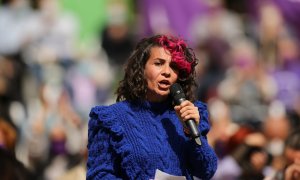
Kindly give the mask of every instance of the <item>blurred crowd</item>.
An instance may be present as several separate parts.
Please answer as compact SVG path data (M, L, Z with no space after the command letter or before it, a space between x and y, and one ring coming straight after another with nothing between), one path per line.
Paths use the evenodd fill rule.
M195 51L199 61L197 68L197 98L208 104L212 127L208 137L209 142L215 150L219 159L219 167L213 179L275 179L282 175L282 170L288 165L300 160L300 62L300 22L297 18L300 14L300 1L294 0L201 0L111 0L107 5L107 19L105 25L99 29L94 41L83 49L79 44L79 35L80 25L76 16L63 10L58 0L1 0L0 13L0 165L0 179L85 179L87 150L87 127L90 108L96 105L109 104L115 101L114 91L122 73L122 67L137 41L143 36L161 33L178 35L187 41Z

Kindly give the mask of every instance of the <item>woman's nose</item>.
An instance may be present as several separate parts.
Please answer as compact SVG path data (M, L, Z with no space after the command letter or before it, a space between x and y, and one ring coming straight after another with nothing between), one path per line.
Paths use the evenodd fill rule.
M162 74L166 76L170 76L171 74L171 70L170 66L166 65L167 66L164 66Z

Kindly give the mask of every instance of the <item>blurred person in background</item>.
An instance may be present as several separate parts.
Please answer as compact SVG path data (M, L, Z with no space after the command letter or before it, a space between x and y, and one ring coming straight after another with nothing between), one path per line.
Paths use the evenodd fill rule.
M279 169L272 175L266 177L265 180L296 180L300 178L300 129L298 128L297 128L292 131L291 131L286 139L285 144L283 155L284 155L284 164L285 164L283 168Z
M299 179L300 177L300 143L299 145L300 139L300 132L299 128L294 131L288 136L286 141L284 154L286 158L286 165L287 165L284 171L284 178L285 180L290 179L294 180L295 179Z
M1 118L0 119L0 179L3 180L30 180L30 179L34 180L34 177L32 172L21 162L17 159L15 155L15 151L16 145L18 141L17 134L16 130L6 121Z
M107 20L106 24L101 32L99 36L101 46L108 56L110 65L116 68L117 74L125 62L125 60L130 54L134 47L134 36L136 35L132 34L133 27L135 28L133 23L130 22L129 17L130 16L128 8L124 2L119 0L108 1L110 2L107 9Z
M0 51L1 61L6 61L6 63L1 65L5 70L6 74L4 75L9 79L8 88L8 103L5 109L12 110L13 103L18 105L25 112L26 106L23 91L23 86L24 76L27 69L24 59L22 55L23 50L28 40L28 31L29 29L28 24L28 20L32 13L29 5L27 0L1 0L0 13ZM8 120L14 120L13 117L5 118Z
M208 135L208 139L209 143L214 149L218 157L219 161L220 161L226 156L229 154L229 149L227 144L229 143L230 139L239 129L240 128L238 124L234 123L231 117L229 106L223 101L221 99L213 98L211 99L210 99L208 103L210 118L212 126L209 134Z
M118 79L116 69L109 62L109 58L105 55L104 51L100 51L101 47L97 46L90 51L86 52L78 58L75 64L71 66L65 74L64 78L64 82L70 96L72 105L78 114L82 117L86 116L90 111L90 107L96 104L107 104L112 101L113 97L113 90L115 83ZM100 77L106 77L104 78L98 78ZM85 120L85 118L82 119Z
M29 4L27 0L1 0L0 13L0 40L1 38L0 47L0 55L20 56L21 53L24 46L26 45L28 32L28 20L32 13Z
M101 29L98 36L101 50L107 57L107 62L109 67L107 73L103 72L105 71L104 66L95 65L94 67L101 67L101 70L96 71L98 75L95 79L99 82L100 72L102 72L107 78L106 80L111 83L107 89L99 88L97 95L101 95L99 103L104 104L108 100L107 96L114 97L113 93L123 75L123 70L122 68L124 64L126 59L130 54L134 48L136 42L136 38L138 33L138 27L136 27L136 23L137 19L131 19L130 8L126 1L120 0L113 0L109 1L107 6L106 11L107 16L105 24ZM109 103L113 101L112 99L109 99ZM91 107L90 105L86 107Z
M197 55L203 59L199 64L197 68L197 80L199 85L197 91L197 95L200 100L207 102L211 99L217 97L217 88L219 84L225 77L225 73L229 66L228 59L228 53L230 49L229 43L223 39L217 36L212 36L208 37L204 40L199 41L198 46L197 44L196 51Z
M32 173L13 155L5 150L1 148L0 149L0 179L3 180L35 180L34 176L32 176Z
M44 74L48 67L56 64L62 67L66 72L70 66L75 63L77 56L75 49L75 45L78 27L77 21L73 14L62 11L59 2L56 0L29 0L32 10L32 15L27 21L28 31L27 29L28 39L26 45L23 50L23 54L26 64L29 69L29 78L32 78L37 87L44 83L47 74Z
M284 166L284 159L283 155L284 149L284 143L289 134L296 127L292 126L291 122L288 118L285 108L282 102L278 101L272 101L269 107L268 114L262 125L262 130L265 135L267 139L266 148L267 152L272 156L272 160L270 164L270 167L268 171L268 175L273 173L279 169L282 169Z
M299 55L297 51L299 42L299 39L297 39L297 34L292 27L295 24L288 22L285 18L284 13L286 13L286 7L290 6L294 2L284 2L280 0L275 0L271 1L265 1L261 2L258 11L258 19L257 30L256 34L258 38L259 56L259 63L265 68L267 72L272 72L277 69L281 69L288 64L298 64L295 62L299 60ZM299 3L295 3L295 8L300 8ZM288 12L291 14L295 12L297 16L297 11L292 11ZM285 6L280 8L280 5Z
M0 148L7 150L7 151L13 155L15 155L15 150L17 142L17 133L15 129L7 122L2 118L0 118Z
M218 164L218 168L215 175L212 179L217 180L225 179L228 180L242 179L245 180L260 180L265 177L264 172L267 167L269 163L270 157L265 149L266 141L264 134L260 132L255 130L249 126L241 126L230 138L228 142L228 154L224 158L219 160Z
M199 86L197 91L197 95L199 99L205 102L208 102L210 98L218 97L217 88L220 82L225 78L225 74L230 65L229 62L229 52L231 47L232 41L239 37L243 35L243 28L241 20L236 14L227 10L224 6L224 0L214 0L212 1L203 1L203 3L207 5L205 13L199 15L194 18L191 23L189 30L196 47L196 51L203 60L203 61L199 63L198 70L199 77L197 77Z
M267 114L269 102L273 100L276 94L276 85L273 78L262 69L258 64L258 57L257 50L255 46L250 39L238 39L235 43L231 50L230 54L232 66L227 71L225 79L219 84L218 91L218 95L229 105L232 116L233 121L240 124L250 124L259 128L260 128L262 122L265 118Z
M278 65L271 70L270 74L274 79L276 83L278 91L276 97L276 99L280 101L284 106L286 110L286 114L293 126L299 126L300 124L299 119L300 121L300 105L299 107L300 101L300 56L299 49L300 51L299 41L297 41L296 37L290 34L285 34L278 38L277 45L278 50L277 53Z
M265 176L265 169L269 166L270 158L270 157L265 148L266 144L266 139L263 133L259 132L257 132L247 136L244 143L242 145L237 148L233 154L233 156L241 167L241 173L238 179L249 180L260 180L264 178Z
M41 106L36 110L36 114L30 118L30 121L26 128L26 132L24 132L24 138L26 150L28 158L28 165L33 171L36 178L41 179L47 178L50 179L56 179L58 178L71 169L79 164L84 157L82 154L82 146L87 145L81 134L83 122L78 114L74 110L70 102L70 99L66 90L62 89L56 89L48 84L49 85L42 86L40 90L40 100Z
M4 120L8 122L16 128L11 116L10 117L9 111L12 99L11 97L10 90L12 88L10 83L14 72L11 61L10 61L6 58L0 56L0 117L4 119Z
M295 37L299 42L300 38L300 29L299 22L297 17L299 16L300 12L300 5L298 1L293 1L277 0L273 0L273 1L280 10L281 11L285 21L287 23L290 30L294 35L295 33Z
M217 167L217 159L214 152L208 143L206 136L210 127L206 105L201 102L195 100L193 96L193 88L195 84L195 67L197 60L193 52L184 41L176 37L171 37L164 35L157 35L151 37L145 38L140 41L129 58L125 70L124 78L120 83L116 93L117 95L117 103L109 106L97 106L91 109L90 115L88 137L88 146L87 179L155 179L159 172L165 176L170 177L176 177L182 179L193 179L193 176L203 179L208 179L212 177ZM188 100L184 101L181 105L173 107L170 95L170 86L176 82L182 85ZM195 141L189 138L189 132L182 123L189 118L194 118L201 133L200 137L202 145L197 144Z
M191 23L189 30L192 35L192 37L197 44L200 42L206 41L206 39L215 39L231 44L231 42L235 40L244 36L243 30L243 25L240 17L235 13L226 9L224 4L224 0L214 0L210 1L203 1L204 4L206 4L206 12L195 17Z
M53 87L42 86L40 93L40 97L42 102L42 108L37 111L38 113L31 121L28 128L29 132L25 132L26 138L26 145L28 146L29 166L34 170L34 175L37 179L62 180L70 179L79 180L85 179L86 153L87 135L87 131L85 127L86 123L81 118L72 105L68 93L64 88L59 91L52 89Z
M272 69L278 65L277 52L277 42L279 37L287 30L286 28L286 24L284 23L282 15L277 6L271 1L266 1L262 3L259 9L259 13L258 32L257 32L259 47L260 62L259 63L263 65L264 68L268 71Z
M25 119L27 106L25 100L26 100L23 96L23 87L24 79L23 75L19 74L21 70L18 68L22 68L15 64L13 59L7 56L0 56L0 112L0 117L7 121L16 129L18 134L21 130L21 125Z

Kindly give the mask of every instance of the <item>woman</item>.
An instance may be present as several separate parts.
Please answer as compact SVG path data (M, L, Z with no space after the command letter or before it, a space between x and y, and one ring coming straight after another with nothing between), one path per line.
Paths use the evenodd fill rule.
M126 66L124 78L121 82L117 90L117 103L109 106L97 106L93 108L90 113L88 144L87 179L141 179L145 180L158 178L158 174L160 173L168 177L181 176L181 178L193 179L193 176L203 179L210 179L213 175L216 169L217 163L217 158L212 148L208 145L206 136L210 127L208 120L208 112L206 107L203 103L194 100L193 93L196 59L191 49L189 49L183 40L173 37L169 37L162 35L157 35L140 41L130 57ZM181 85L188 100L173 108L170 96L170 86L176 82ZM194 119L198 125L201 134L200 138L203 145L199 145L194 141L189 138L189 130L181 123L189 119Z

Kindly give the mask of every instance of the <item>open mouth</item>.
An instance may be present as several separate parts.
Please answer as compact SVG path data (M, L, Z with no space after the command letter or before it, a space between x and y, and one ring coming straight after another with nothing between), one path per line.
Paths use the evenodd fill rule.
M160 87L164 89L168 89L170 87L171 83L167 80L161 80L163 81L159 81L159 83L158 83Z

